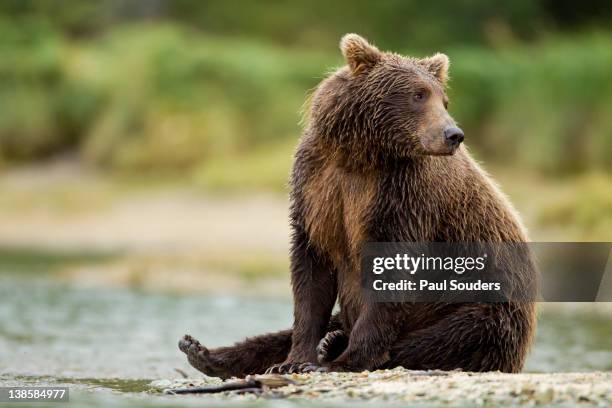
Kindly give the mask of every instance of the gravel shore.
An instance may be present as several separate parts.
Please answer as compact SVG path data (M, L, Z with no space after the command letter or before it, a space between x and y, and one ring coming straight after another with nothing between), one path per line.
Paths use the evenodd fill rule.
M297 374L282 376L293 383L276 388L263 387L260 392L241 393L236 391L202 395L201 398L218 398L234 400L276 399L313 400L332 402L379 401L410 403L420 406L562 406L604 407L612 406L612 373L573 373L527 374L479 373L428 371L413 371L398 369L356 373L327 373ZM199 379L156 380L150 385L154 391L166 391L176 389L228 383L216 378L204 377ZM254 376L263 380L268 376ZM183 397L177 394L175 398Z

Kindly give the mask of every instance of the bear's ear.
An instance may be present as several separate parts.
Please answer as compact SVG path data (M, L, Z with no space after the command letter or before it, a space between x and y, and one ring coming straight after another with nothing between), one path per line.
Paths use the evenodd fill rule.
M420 60L421 65L423 66L443 84L446 84L448 77L449 59L446 55L441 53L438 53L433 56Z
M340 44L340 48L350 68L353 73L359 73L372 67L381 59L381 53L376 47L370 44L362 37L356 34L347 34L342 37Z

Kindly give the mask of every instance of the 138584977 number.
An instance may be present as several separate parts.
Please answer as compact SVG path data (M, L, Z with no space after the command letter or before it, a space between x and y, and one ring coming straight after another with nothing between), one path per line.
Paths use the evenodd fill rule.
M15 401L33 401L37 400L54 401L68 401L68 387L2 387L0 390L0 401L8 402Z

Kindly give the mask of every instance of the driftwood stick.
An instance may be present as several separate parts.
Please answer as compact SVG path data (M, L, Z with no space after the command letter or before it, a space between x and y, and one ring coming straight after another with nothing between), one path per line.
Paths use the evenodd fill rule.
M243 380L238 380L217 385L200 387L193 387L176 389L166 390L166 394L207 394L224 392L229 391L241 391L241 393L247 393L249 392L258 393L262 391L266 388L276 388L295 383L293 381L279 375L264 375L260 376L248 376Z

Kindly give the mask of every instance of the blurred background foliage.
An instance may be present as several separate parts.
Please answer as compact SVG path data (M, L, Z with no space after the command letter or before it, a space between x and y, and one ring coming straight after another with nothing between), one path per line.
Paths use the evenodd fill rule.
M176 338L189 331L211 346L228 344L244 337L290 325L289 242L287 180L301 128L302 109L309 92L333 69L344 64L337 45L343 33L358 32L383 49L420 57L443 51L451 57L450 111L466 132L469 148L501 185L523 217L533 241L612 241L612 1L518 0L499 2L488 0L334 0L282 1L274 0L0 0L0 298L0 350L12 350L2 357L3 378L20 384L24 378L62 383L84 384L104 378L124 390L137 378L174 378L176 367L189 368L176 349ZM573 315L549 309L542 314L534 353L527 365L527 371L603 371L612 368L610 307L598 302Z
M343 63L336 43L345 32L359 32L383 48L421 57L440 50L451 56L451 112L461 124L476 155L488 163L518 167L552 175L571 175L612 170L612 9L606 1L573 2L552 0L500 2L473 0L426 2L387 0L374 3L365 1L310 1L306 2L149 0L131 1L105 0L94 2L6 0L0 3L0 163L6 166L69 154L110 173L179 175L207 188L283 188L291 161L290 155L299 134L300 109L306 97L330 69Z

